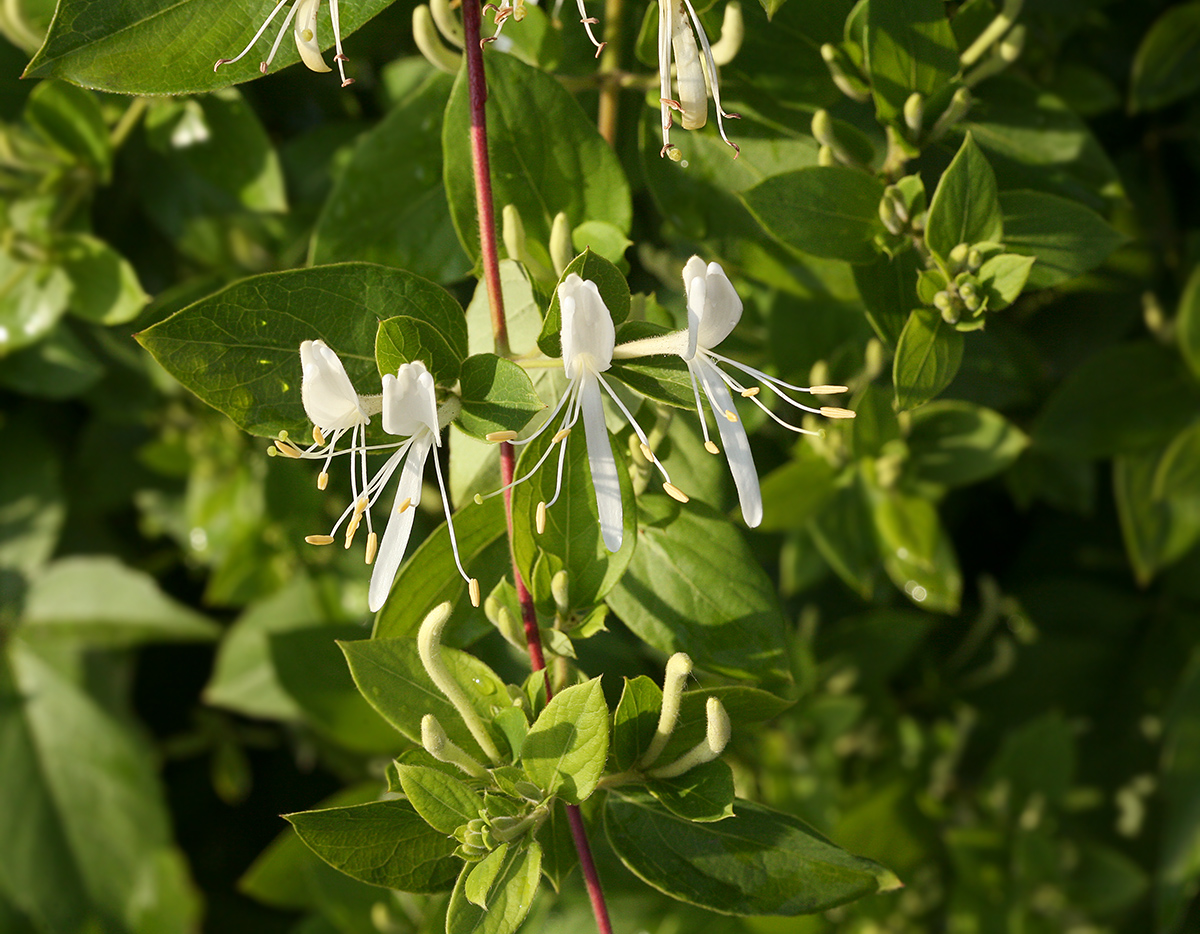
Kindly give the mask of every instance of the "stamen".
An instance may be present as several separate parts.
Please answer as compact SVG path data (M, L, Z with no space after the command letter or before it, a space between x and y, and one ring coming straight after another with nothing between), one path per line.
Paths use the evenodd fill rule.
M275 446L279 453L286 457L295 459L299 459L303 457L303 452L291 442L285 439L281 439L274 442Z
M472 606L479 607L481 601L480 584L477 578L472 578L469 582L468 587L470 599Z
M473 498L476 505L482 505L484 500L483 494L476 493Z
M569 426L561 429L552 437L551 444L554 444L565 440L570 435L571 429Z
M835 419L852 419L856 417L856 413L854 411L839 407L825 406L821 406L819 412L825 417Z
M652 463L655 461L655 457L652 451L647 444L641 443L640 446L640 450L645 458Z
M689 502L689 497L681 490L669 482L665 482L662 487L666 493L674 499L681 503L685 503Z
M395 510L397 514L403 514L412 504L412 497L406 497L402 502L396 505Z
M535 522L536 529L538 534L544 534L546 525L547 513L547 507L545 501L538 502L536 513Z
M518 437L518 432L510 430L491 432L485 435L485 440L492 442L506 442L514 440Z
M354 512L354 517L357 521L361 516L369 507L369 498L364 494L356 502Z
M718 446L713 442L711 440L707 440L704 444L705 449L711 454L715 455L720 453Z
M848 392L848 387L839 385L828 385L822 384L810 388L809 392L814 395L842 394Z
M760 387L754 386L741 391L741 396L745 398L751 398L759 394L760 390Z
M326 489L328 484L329 476L328 472L323 470L319 475L317 481L317 488L322 491Z
M727 409L724 412L724 416L731 422L735 422L735 424L738 420L737 414L732 411Z
M351 546L358 527L361 523L361 514L356 514L351 520L348 525L345 533L344 548L348 550Z
M368 537L366 549L365 563L369 565L372 564L377 552L378 542L378 536L376 532L372 531Z
M320 446L325 446L326 440L320 428L314 424L312 431L312 435L315 443Z
M314 534L305 537L306 543L313 545L320 546L332 544L335 540L332 535L322 534Z

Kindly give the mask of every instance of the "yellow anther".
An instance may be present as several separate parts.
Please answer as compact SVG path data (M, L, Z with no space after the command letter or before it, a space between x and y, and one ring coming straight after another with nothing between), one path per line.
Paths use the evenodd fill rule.
M760 387L754 386L741 391L741 396L745 398L750 398L758 395L760 391Z
M640 449L644 457L650 462L654 462L655 460L654 454L647 444L641 442Z
M408 497L396 506L395 510L397 514L403 514L412 504L412 498Z
M484 500L482 494L476 493L473 498L474 502L478 505L482 505Z
M841 407L823 406L820 409L820 414L825 417L835 419L850 419L855 418L856 412Z
M481 601L480 584L477 578L472 578L469 582L468 588L471 602L473 607L479 607Z
M518 437L518 432L510 430L491 432L485 435L485 440L492 442L506 442L514 440Z
M544 501L538 504L536 511L535 522L535 526L538 534L542 534L545 532L547 512L547 508Z
M378 536L376 532L372 531L369 535L366 547L365 563L369 565L372 564L377 552L378 544Z
M302 454L299 449L285 439L275 441L275 445L278 452L284 456L295 459L301 458Z
M737 423L738 419L737 414L730 410L724 410L724 416L731 422Z
M720 450L716 444L710 440L709 440L704 443L705 449L711 454L719 454Z
M315 443L322 446L326 445L326 439L318 426L313 425L312 435Z
M552 444L562 441L569 436L571 429L569 428L564 428L556 432L551 441Z
M347 527L344 542L344 548L348 550L351 546L358 527L361 523L361 515L355 515L351 520Z
M322 471L317 478L317 488L323 492L327 487L329 476L326 471Z
M369 499L364 494L356 501L354 515L356 520L366 511L369 505Z
M306 535L305 540L308 544L320 546L332 544L335 540L333 536L325 534Z
M848 391L848 387L839 385L818 385L810 388L809 392L814 395L840 394Z
M674 499L681 503L687 503L690 499L684 492L669 482L665 482L662 487L666 493Z

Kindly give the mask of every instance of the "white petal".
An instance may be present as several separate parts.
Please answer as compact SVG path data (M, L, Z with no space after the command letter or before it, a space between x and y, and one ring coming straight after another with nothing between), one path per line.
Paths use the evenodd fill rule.
M601 530L606 546L610 552L616 552L621 548L623 533L623 514L619 478L604 417L599 381L595 376L589 373L583 377L584 381L580 387L580 394L589 462L596 499Z
M403 436L413 435L423 428L431 432L435 438L439 435L435 386L433 377L420 361L400 365L395 376L387 373L383 379L382 422L385 431L391 434Z
M719 264L713 262L708 265L705 277L705 298L699 324L698 345L707 349L719 345L732 331L740 320L743 308L742 303L730 281Z
M683 10L681 0L659 0L669 4L671 23L671 35L676 66L676 82L679 103L681 108L681 125L689 130L702 128L706 124L708 99L704 74L694 34Z
M320 0L297 0L297 6L294 30L294 35L298 51L305 65L314 72L328 72L332 70L324 61L316 34L317 22Z
M569 379L578 379L586 367L600 373L610 368L615 344L615 328L610 314L595 283L571 273L558 288L562 322L560 331L564 368Z
M691 365L703 386L713 410L729 465L738 493L744 520L749 528L757 527L762 522L762 503L759 482L747 436L739 416L736 421L729 420L724 413L736 411L729 391L713 364L699 356Z
M380 544L373 567L368 594L368 605L371 612L377 612L382 608L388 597L397 572L403 560L410 535L423 480L424 466L432 445L432 438L417 440L413 442L402 470L394 505L401 505L408 498L413 502L402 514L396 514L394 506L390 513L385 532Z
M322 341L303 341L300 351L303 370L301 392L303 405L310 421L324 430L346 429L369 421L359 402L358 396L338 356Z

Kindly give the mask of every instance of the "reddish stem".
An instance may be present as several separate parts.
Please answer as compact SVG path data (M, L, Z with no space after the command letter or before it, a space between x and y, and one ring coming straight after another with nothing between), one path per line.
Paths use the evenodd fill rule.
M468 0L462 6L471 117L471 141L476 190L483 271L488 292L496 353L505 357L509 352L507 329L501 287L486 127L486 109L487 89L480 38L482 10L477 0ZM508 535L513 564L513 576L520 605L531 664L533 671L544 670L545 666L535 609L531 595L520 573L512 547L513 530L511 484L515 471L515 453L512 445L502 442L500 453ZM592 855L585 827L578 806L566 805L568 819L584 879L600 934L613 934L599 876ZM552 687L548 676L545 683L547 702L552 698Z

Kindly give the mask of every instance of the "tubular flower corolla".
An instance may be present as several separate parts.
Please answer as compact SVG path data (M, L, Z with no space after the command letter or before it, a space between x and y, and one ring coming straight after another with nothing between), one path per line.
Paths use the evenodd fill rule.
M783 401L803 411L831 418L853 418L853 411L830 406L812 407L793 400L783 389L819 395L846 392L845 386L826 385L807 387L794 386L717 353L712 349L723 341L739 322L744 306L719 263L705 264L699 256L693 256L684 267L683 278L687 301L688 329L622 344L614 349L614 359L627 359L654 354L678 355L688 367L706 449L713 454L720 453L716 444L711 440L701 398L701 388L715 419L737 489L744 520L749 527L757 527L762 519L762 503L759 483L745 429L735 409L730 389L749 399L777 423L794 432L813 435L820 433L792 425L773 413L758 397L760 386L747 387L721 369L721 363L754 378L775 392Z
M738 148L725 134L723 119L736 119L739 115L725 112L721 104L717 67L706 32L690 0L659 0L658 48L663 146L659 154L678 162L683 156L670 141L670 130L673 125L672 111L679 112L682 126L689 130L702 128L707 123L707 101L710 92L715 105L719 132L723 140L735 150L735 159ZM677 98L671 96L672 57L675 62ZM701 48L695 44L698 36Z
M293 33L298 51L304 64L314 72L331 72L321 53L317 35L317 17L322 0L278 0L271 12L242 52L232 59L221 59L214 64L214 72L223 65L239 61L250 52L285 5L292 3L267 57L260 65L261 72L265 75L280 46L289 26L295 23ZM344 67L347 58L343 52L340 31L338 0L329 0L331 21L335 35L336 60L343 88L351 84L353 80L346 77Z
M616 332L612 319L595 283L571 272L558 288L562 325L560 331L564 370L569 385L546 421L528 438L516 441L503 431L490 438L520 444L529 443L552 425L560 412L565 412L551 443L532 468L523 476L489 495L494 495L531 477L541 468L557 444L566 440L577 421L582 417L602 536L609 551L616 552L622 545L623 517L619 477L604 417L601 388L605 391L628 420L641 442L643 451L664 476L664 490L684 503L688 497L672 484L665 469L649 450L648 439L630 412L602 374L611 367ZM539 532L544 530L546 510L556 502L561 492L566 446L560 447L555 494L549 502L538 503L536 523Z

